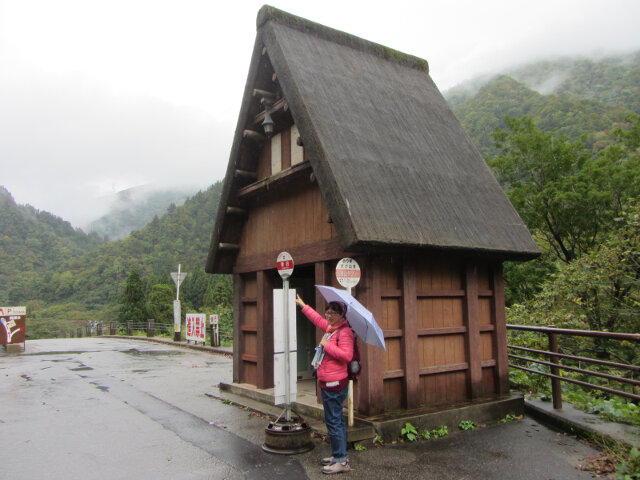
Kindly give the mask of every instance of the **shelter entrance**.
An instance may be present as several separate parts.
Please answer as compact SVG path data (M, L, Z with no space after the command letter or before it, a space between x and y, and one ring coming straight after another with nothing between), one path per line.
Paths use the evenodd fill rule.
M313 378L311 363L315 352L316 338L315 326L302 313L298 307L296 312L297 350L297 380L305 380ZM290 285L303 299L308 304L315 308L315 291L314 280L315 276L313 266L309 267L300 267L296 266L294 273L290 280Z

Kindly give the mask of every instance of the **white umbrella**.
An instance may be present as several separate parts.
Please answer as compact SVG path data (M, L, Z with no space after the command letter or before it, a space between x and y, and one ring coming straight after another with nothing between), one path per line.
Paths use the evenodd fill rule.
M346 317L351 327L354 331L364 342L381 348L386 350L383 331L379 326L374 318L372 313L368 310L356 299L347 291L328 286L316 285L319 291L327 302L341 302L347 306L347 310Z

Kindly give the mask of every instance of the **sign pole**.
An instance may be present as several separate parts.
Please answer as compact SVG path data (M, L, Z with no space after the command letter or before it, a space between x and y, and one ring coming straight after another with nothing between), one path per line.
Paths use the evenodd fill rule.
M283 279L283 310L284 322L285 358L285 420L290 423L291 419L291 410L290 375L291 367L290 365L289 324L288 300L289 296L289 279L287 277Z
M359 282L361 275L359 264L354 259L348 258L343 258L338 263L336 267L336 277L341 286L345 287L350 296L352 294L352 288L356 286ZM354 410L353 387L353 380L349 380L348 385L348 426L351 427L354 425ZM354 342L358 340L355 337Z

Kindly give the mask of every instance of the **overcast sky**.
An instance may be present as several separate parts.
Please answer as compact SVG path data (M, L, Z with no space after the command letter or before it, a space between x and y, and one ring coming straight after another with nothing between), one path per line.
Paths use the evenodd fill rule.
M264 1L167 0L0 0L0 183L10 191L17 202L51 212L80 227L104 213L109 195L125 188L140 185L192 185L202 189L224 176L254 41L256 15ZM467 79L540 58L570 54L594 56L640 50L640 1L636 0L504 0L336 1L272 0L271 5L309 19L428 60L432 78L443 91Z

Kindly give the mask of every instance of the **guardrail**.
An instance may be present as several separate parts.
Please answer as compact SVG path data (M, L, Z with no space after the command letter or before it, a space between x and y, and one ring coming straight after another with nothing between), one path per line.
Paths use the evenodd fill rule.
M558 337L563 335L570 336L597 337L615 340L636 342L640 345L640 334L616 333L596 331L575 330L555 328L555 326L541 327L514 325L507 325L507 329L512 330L530 331L545 334L548 338L548 350L542 350L513 345L508 345L508 349L522 351L548 357L549 361L509 353L507 357L511 359L545 365L549 367L549 373L536 370L509 362L509 367L551 378L552 396L554 409L562 408L561 382L567 382L621 396L640 402L640 395L633 393L562 376L560 371L565 370L614 381L627 385L640 387L640 381L633 377L640 378L640 366L566 354L560 351ZM560 358L575 362L595 364L617 369L625 370L630 372L630 378L623 377L581 368L560 363Z
M173 337L174 331L174 323L159 323L152 319L150 319L145 322L138 322L128 321L124 324L117 322L110 322L106 324L99 322L86 327L86 336L97 335L97 336L108 335L114 336L119 335L134 336L142 333L149 337L153 337L157 335ZM233 342L233 328L224 328L219 325L217 331L212 331L212 328L207 329L207 339L212 346L219 346L222 340L229 344ZM71 330L69 334L70 338L78 337L79 338L83 336L83 329L79 327L75 330Z

